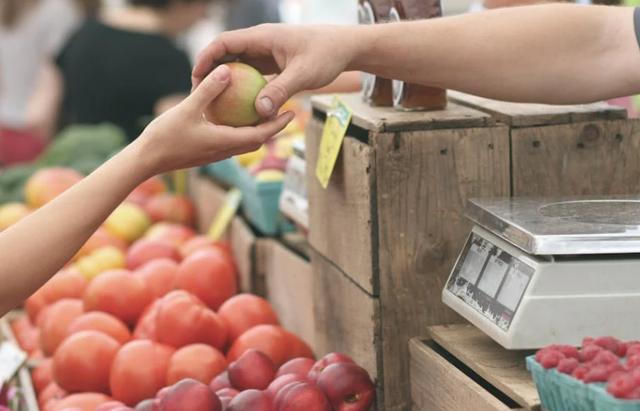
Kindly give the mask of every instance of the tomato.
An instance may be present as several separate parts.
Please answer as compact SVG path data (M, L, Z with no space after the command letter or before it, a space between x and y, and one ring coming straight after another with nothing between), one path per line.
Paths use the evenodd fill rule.
M215 377L226 370L228 365L225 356L218 350L208 345L202 344L192 344L181 348L174 353L171 359L167 374L167 386L172 385L186 378L191 378L208 385L212 380Z
M161 299L158 308L156 323L156 336L158 341L178 348L191 344L204 343L219 349L223 349L227 339L227 333L226 326L216 313L209 309L196 297L183 290L177 290L171 292Z
M238 289L238 281L237 274L233 266L229 262L221 250L214 248L207 248L196 252L184 260L179 266L176 277L176 286L193 294L209 306L212 310L217 311L223 303L237 293Z
M161 298L173 289L178 265L174 260L162 258L151 261L145 264L137 270L134 274L143 280L152 294L154 298Z
M54 382L50 382L40 393L38 396L38 403L40 408L44 408L45 404L46 404L51 400L64 398L68 393L60 387Z
M94 392L109 393L109 377L111 364L121 345L117 340L99 331L81 331L72 335L63 341L55 352L53 363L53 378L58 385L69 392Z
M40 331L40 344L43 351L46 356L52 356L59 345L67 336L69 327L73 321L83 314L83 304L81 300L75 299L62 299L48 307L43 313L42 321Z
M280 325L278 317L275 311L269 302L257 296L250 294L239 294L229 299L222 305L218 311L218 315L226 324L229 331L229 342L232 343L242 334L246 331L257 325L264 324Z
M24 330L15 336L21 348L27 353L31 354L38 350L40 345L40 330L34 327Z
M136 340L128 343L122 347L116 356L112 364L110 379L110 386L113 398L130 406L134 406L143 400L154 397L159 390L165 386L167 370L172 356L175 351L172 347L146 340Z
M36 321L38 315L45 306L66 298L76 299L81 298L88 284L87 279L74 269L67 269L61 271L56 274L36 292L25 301L25 308L32 322Z
M28 316L23 315L18 318L10 323L10 326L14 335L16 336L22 332L23 331L30 329L34 327L30 321Z
M193 228L180 224L164 222L160 222L153 225L145 234L145 238L157 240L169 243L175 245L176 247L180 247L187 241L196 236L196 232Z
M136 326L131 339L137 340L146 339L156 341L156 328L157 308L161 300L156 300L145 309L140 318Z
M119 319L109 314L103 312L95 311L86 313L77 318L70 326L68 331L69 335L82 331L87 331L91 330L101 332L117 340L121 345L131 340L131 333L125 324Z
M31 377L35 392L38 396L42 392L44 388L48 386L53 380L52 375L52 368L53 362L52 358L47 358L40 362L31 372Z
M88 286L84 296L84 304L86 312L93 311L102 311L113 315L130 325L134 325L142 312L152 300L151 293L143 281L126 270L111 270L103 273L94 279Z
M187 197L168 193L164 193L152 197L147 200L144 205L144 209L151 218L153 222L165 221L182 224L188 226L193 226L195 218L195 207L192 201Z
M133 243L129 249L126 258L127 263L127 268L131 270L135 270L147 263L162 258L167 258L177 262L181 261L181 257L179 253L178 248L174 245L163 241L144 238L142 238Z
M101 405L112 400L109 396L99 393L75 393L67 396L56 403L51 409L51 411L62 411L69 408L76 408L85 411L93 411Z
M278 326L272 325L258 325L245 332L236 340L227 353L227 359L230 363L236 361L243 353L249 349L257 349L270 357L270 358L278 368L285 363L294 358L307 358L316 359L313 351L307 344L294 334Z

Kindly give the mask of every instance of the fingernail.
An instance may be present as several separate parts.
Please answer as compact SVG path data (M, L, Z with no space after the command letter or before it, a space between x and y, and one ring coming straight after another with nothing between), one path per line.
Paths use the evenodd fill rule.
M260 101L260 103L265 111L265 112L270 113L273 111L274 107L274 105L270 98L266 97L263 97Z
M228 66L224 65L220 65L212 72L213 78L219 81L225 81L229 78L230 74L230 70Z

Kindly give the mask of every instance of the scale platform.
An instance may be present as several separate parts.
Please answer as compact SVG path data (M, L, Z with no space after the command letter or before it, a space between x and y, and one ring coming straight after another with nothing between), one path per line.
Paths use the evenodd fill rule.
M640 195L591 198L497 198L468 200L467 217L475 223L443 291L444 302L507 349L537 349L552 344L580 345L583 338L610 335L623 340L640 340Z

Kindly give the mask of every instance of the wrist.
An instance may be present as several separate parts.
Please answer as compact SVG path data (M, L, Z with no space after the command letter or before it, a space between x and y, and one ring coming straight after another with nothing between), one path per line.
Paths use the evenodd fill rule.
M126 147L113 158L129 170L129 174L136 183L136 184L140 184L158 173L156 170L158 169L158 162L154 160L152 151L145 148L146 144L146 140L143 133L140 137Z
M355 25L344 27L348 32L342 37L347 41L343 44L347 51L347 62L346 71L366 71L366 67L371 65L371 59L375 56L375 52L380 41L379 36L381 25Z

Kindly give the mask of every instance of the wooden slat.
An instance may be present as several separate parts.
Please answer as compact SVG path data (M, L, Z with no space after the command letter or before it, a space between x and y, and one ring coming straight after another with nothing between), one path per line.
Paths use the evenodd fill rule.
M513 197L539 196L571 196L633 194L640 193L640 158L637 153L640 145L640 120L619 120L519 129L515 129L511 131L513 158Z
M364 103L359 94L341 94L341 98L353 111L352 123L357 126L370 131L383 132L456 128L483 127L494 124L495 120L486 114L451 102L446 110L423 112L401 112L389 107L373 107ZM313 107L325 113L331 106L334 95L321 95L312 99Z
M412 339L409 344L409 349L411 353L411 385L410 390L414 411L510 411L509 407L503 403L421 341L417 339Z
M379 241L379 269L385 388L385 409L404 404L410 399L408 383L409 367L408 340L423 333L426 326L462 322L461 318L442 303L441 292L472 225L463 215L467 199L473 197L500 197L509 195L509 139L507 126L498 127L373 135L376 152Z
M228 237L231 245L232 251L238 270L240 288L241 292L254 293L254 274L255 250L256 238L253 232L241 217L235 217L231 224Z
M565 124L590 121L622 119L628 118L626 109L610 105L604 102L582 105L552 105L515 103L492 100L466 94L450 91L449 95L450 101L490 114L497 120L513 127L542 126L546 125Z
M378 357L380 346L379 321L379 301L359 287L314 249L310 249L313 271L314 309L316 336L317 356L323 356L331 352L343 352L368 371L373 378L377 378L380 373Z
M525 357L530 353L506 350L477 328L470 325L452 325L428 327L429 336L437 343L459 360L520 405L528 410L539 411L541 407L538 392L530 374L526 369Z
M375 228L372 220L375 215L375 154L371 147L351 137L345 138L341 154L338 158L327 189L323 189L316 176L315 169L318 159L318 154L323 125L318 119L311 119L307 125L306 141L307 179L307 194L309 202L310 244L345 272L370 294L377 295L376 262L371 250L375 241Z
M315 332L313 286L313 274L310 262L302 258L276 240L269 240L269 251L265 254L265 271L266 297L277 313L283 327L293 332L315 348Z
M197 227L199 232L203 233L207 233L215 216L224 202L226 190L219 186L211 179L205 176L198 176L194 183L193 189L197 216ZM228 239L228 231L223 235L223 239Z

